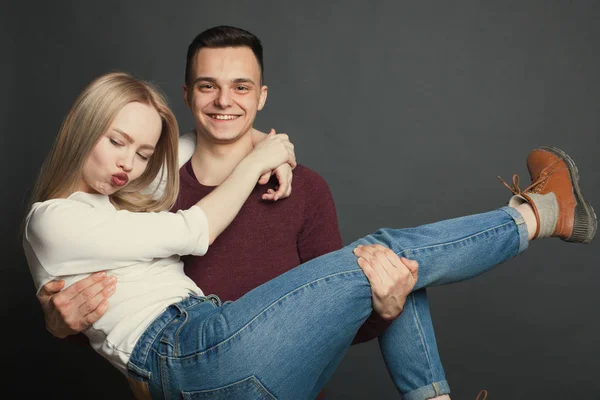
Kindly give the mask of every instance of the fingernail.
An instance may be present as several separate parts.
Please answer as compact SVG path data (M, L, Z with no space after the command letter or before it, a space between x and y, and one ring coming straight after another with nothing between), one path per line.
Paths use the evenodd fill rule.
M117 278L113 276L112 275L109 279L109 281L112 285L113 284L117 282Z

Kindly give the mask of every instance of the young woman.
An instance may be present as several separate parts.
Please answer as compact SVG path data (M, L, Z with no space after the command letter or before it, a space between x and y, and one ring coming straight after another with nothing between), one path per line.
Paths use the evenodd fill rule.
M99 270L108 270L119 279L119 289L111 298L111 305L103 317L85 332L93 348L129 377L139 396L172 399L312 399L324 386L372 309L370 279L376 279L375 269L400 272L407 294L416 288L467 280L526 250L530 239L557 236L569 241L588 243L596 232L596 216L579 191L575 166L568 156L556 148L534 149L527 162L534 182L524 193L514 186L510 206L485 213L402 230L382 229L340 250L314 259L251 291L237 301L221 304L213 295L206 294L185 275L178 255L202 255L233 219L261 175L284 163L295 164L293 147L284 135L270 135L259 143L221 186L188 210L168 213L177 195L177 123L157 89L124 73L112 73L97 78L81 93L66 118L39 177L26 220L23 246L37 290L52 279L64 279L67 286ZM430 366L427 359L417 360L420 370L409 380L398 356L427 345L427 331L419 342L407 343L393 323L381 338L381 347L392 378L405 399L424 399L448 392L442 371ZM163 169L166 189L158 194L147 189ZM419 354L437 351L433 349L420 350ZM425 391L421 379L430 383Z

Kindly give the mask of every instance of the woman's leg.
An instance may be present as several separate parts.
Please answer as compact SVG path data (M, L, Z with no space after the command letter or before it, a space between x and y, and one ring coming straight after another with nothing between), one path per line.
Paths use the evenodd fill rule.
M529 244L527 227L523 218L517 210L511 207L503 207L495 211L456 218L408 229L380 229L375 233L358 240L347 247L355 247L361 244L381 244L391 249L400 256L419 261L419 275L415 290L426 287L454 283L475 277L504 262L526 250Z
M353 244L381 243L393 249L397 254L419 262L419 277L413 296L409 296L403 313L385 332L379 339L384 359L393 381L404 393L404 399L426 399L449 392L437 347L426 294L421 287L452 283L474 277L520 253L527 248L529 234L521 214L512 208L506 207L494 212L453 219L410 229L397 230L384 229Z
M495 212L454 219L410 229L383 229L350 245L381 243L394 249L399 255L419 261L419 279L417 287L451 283L473 277L526 249L528 244L528 230L519 212L507 207ZM417 289L407 298L404 311L384 333L379 339L381 350L392 379L407 400L418 399L427 399L450 393L439 354L425 289ZM325 384L333 369L324 372L321 382ZM483 256L477 255L478 248L484 252ZM467 262L459 261L472 255Z
M407 297L403 312L394 322L379 338L379 343L386 366L395 385L402 390L404 400L416 400L429 399L450 393L450 388L445 376L438 349L427 297L426 289L419 289Z
M437 343L429 308L426 289L420 289L408 295L402 313L394 322L393 328L388 328L379 338L379 344L385 361L394 383L403 395L404 400L419 399L417 400L432 399L451 392L446 380L441 360L438 352ZM326 368L317 382L317 387L324 387L334 372L344 354L340 354L338 358L334 358Z
M152 370L152 391L181 396L180 392L194 392L193 398L218 398L217 393L226 393L228 399L249 398L247 394L236 396L236 389L244 393L250 390L265 396L255 398L312 399L320 389L316 382L330 379L323 371L333 371L337 364L331 360L340 360L358 329L372 311L370 287L352 252L357 244L380 243L400 254L420 262L418 288L430 285L450 283L474 277L516 255L527 247L527 231L519 214L511 209L504 208L493 212L445 221L416 228L395 230L383 229L356 242L339 251L316 258L255 289L236 301L216 308L207 303L194 307L196 316L190 311L178 308L177 315L156 342L152 336L141 338L148 342L154 342L153 350L142 343L131 358L138 376L144 376L144 371ZM401 347L385 345L383 349L392 376L401 393L409 393L422 387L400 378L403 365ZM395 333L399 319L389 327ZM153 366L138 363L150 359ZM427 384L434 384L425 373ZM387 341L402 340L401 331L398 338Z

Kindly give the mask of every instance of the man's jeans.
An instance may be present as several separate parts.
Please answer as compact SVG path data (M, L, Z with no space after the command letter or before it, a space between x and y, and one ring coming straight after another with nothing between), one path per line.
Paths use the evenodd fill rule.
M330 378L361 325L372 312L371 288L352 251L359 244L382 244L401 256L419 261L419 276L414 292L407 300L405 309L379 339L388 370L403 399L424 399L449 392L435 341L424 288L470 279L523 252L528 247L528 234L523 218L515 209L505 207L495 211L440 222L409 229L382 229L339 250L314 259L258 287L236 301L221 304L216 296L192 297L171 306L152 323L137 342L128 366L130 377L147 384L153 398L180 399L225 399L229 400L256 399L313 399Z

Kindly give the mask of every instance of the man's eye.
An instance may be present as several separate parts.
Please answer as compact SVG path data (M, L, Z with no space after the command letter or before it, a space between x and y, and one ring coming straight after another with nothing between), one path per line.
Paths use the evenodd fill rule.
M209 90L214 88L214 86L210 84L202 84L198 86L200 90Z
M237 86L236 89L238 91L245 91L250 90L247 87L243 86Z

